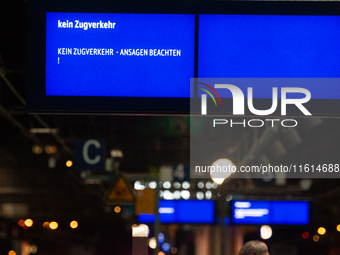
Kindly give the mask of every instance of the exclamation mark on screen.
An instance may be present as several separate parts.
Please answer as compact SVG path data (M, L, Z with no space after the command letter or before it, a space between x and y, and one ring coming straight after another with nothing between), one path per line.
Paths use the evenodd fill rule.
M58 56L58 65L60 62L60 58Z

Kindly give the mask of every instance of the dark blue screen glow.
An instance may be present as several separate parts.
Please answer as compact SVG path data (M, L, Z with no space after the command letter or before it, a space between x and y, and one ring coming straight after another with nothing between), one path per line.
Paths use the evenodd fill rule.
M291 224L293 225L296 224L302 225L310 223L309 222L309 205L307 202L295 201L275 201L277 202L273 202L272 208L273 214L272 224Z
M212 201L204 200L206 201L198 200L179 200L178 203L177 207L178 215L178 222L181 223L213 223L215 218L214 211L214 202Z
M232 219L233 223L238 224L270 224L293 225L304 225L309 224L309 203L306 201L233 201L232 206Z
M339 29L340 25L340 16L283 15L199 15L198 77L206 78L340 78L340 49L339 45L340 37ZM313 99L340 99L339 81L316 81L306 87L308 80L300 86L310 90ZM257 91L271 91L272 86L257 84L253 89ZM260 93L256 98L268 98Z
M194 75L195 16L183 14L114 14L92 13L46 13L46 95L61 96L103 96L126 97L190 97L189 84Z
M159 218L161 223L213 223L215 219L215 214L214 201L206 200L160 200L159 209ZM138 214L138 221L144 223L155 223L155 215L151 214Z

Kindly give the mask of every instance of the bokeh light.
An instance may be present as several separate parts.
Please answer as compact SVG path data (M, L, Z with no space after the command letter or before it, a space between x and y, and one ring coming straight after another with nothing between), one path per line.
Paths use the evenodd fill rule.
M40 154L44 151L43 150L39 145L33 145L32 150L33 153L36 154Z
M171 253L174 254L176 254L178 251L176 247L172 247L171 249Z
M303 232L302 236L304 239L308 239L309 237L309 233L307 232Z
M224 182L224 180L230 176L233 172L231 171L234 166L234 163L228 159L224 158L223 158L216 160L211 166L217 169L218 168L226 169L227 170L222 173L224 173L222 177L221 176L221 172L215 171L217 172L210 172L211 179L217 184L220 185Z
M323 227L319 227L317 231L318 234L320 235L324 235L326 233L326 229Z
M71 160L67 160L69 161L66 161L66 166L68 167L72 167L73 163Z
M26 219L24 223L26 225L24 226L31 227L33 226L33 220L31 219Z
M21 227L24 227L25 225L25 221L22 219L18 221L18 225Z
M73 229L77 228L78 226L78 222L74 220L75 221L71 221L70 223L70 227Z
M318 235L314 235L313 237L313 241L316 242L318 242L320 238Z
M44 222L43 225L44 228L48 229L49 228L49 224L51 223L47 222Z
M151 249L155 249L157 246L156 238L155 237L151 237L153 238L150 238L149 242L149 246Z
M54 230L58 228L58 223L54 221L50 222L49 225L50 229Z
M137 227L141 227L146 229L147 234L151 233L150 232L150 231L149 227L145 224L141 224Z
M267 225L263 225L262 227L261 225L260 232L261 238L265 240L271 238L272 234L272 229L271 227Z
M114 212L116 213L120 213L121 211L121 207L117 206L114 208Z

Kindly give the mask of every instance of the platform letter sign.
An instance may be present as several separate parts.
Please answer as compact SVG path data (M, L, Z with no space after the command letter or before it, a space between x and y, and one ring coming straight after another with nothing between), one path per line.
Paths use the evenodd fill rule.
M103 171L105 168L105 142L102 140L90 139L88 140L76 140L74 144L74 165L75 169L80 170L92 170Z

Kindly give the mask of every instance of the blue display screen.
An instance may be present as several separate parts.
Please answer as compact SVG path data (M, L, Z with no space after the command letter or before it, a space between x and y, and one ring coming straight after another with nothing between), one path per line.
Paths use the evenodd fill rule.
M340 78L340 49L339 45L340 37L339 29L340 25L340 16L284 15L199 15L198 68L198 77L207 78ZM304 87L310 91L313 99L340 99L340 79L326 79L311 81L311 79L301 80L300 87ZM276 85L268 82L252 86L246 83L245 87L254 87L255 92L262 91L271 95L271 88ZM270 96L264 95L260 92L253 97L260 98L270 98Z
M189 84L194 75L195 21L195 15L181 14L115 14L93 13L47 13L46 14L46 96L99 96L122 97L190 97Z
M206 200L160 200L159 207L159 219L161 223L213 223L215 219L215 208L214 201ZM138 221L144 223L154 223L156 218L154 214L138 214Z
M233 201L232 206L232 222L236 224L269 224L292 225L304 225L309 224L309 202L305 201Z

